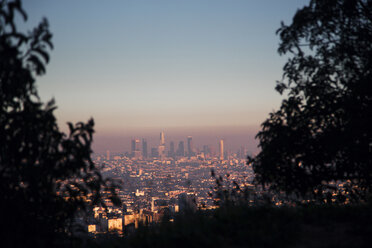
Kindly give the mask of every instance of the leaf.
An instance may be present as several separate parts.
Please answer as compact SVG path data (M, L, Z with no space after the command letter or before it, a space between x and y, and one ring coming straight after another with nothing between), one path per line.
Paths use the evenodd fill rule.
M37 56L33 55L32 55L28 57L27 61L33 65L35 69L37 74L40 75L44 74L45 72L45 68L43 64Z
M44 50L39 47L35 48L32 50L37 53L44 58L45 62L48 63L49 61L49 57L48 53L44 51Z

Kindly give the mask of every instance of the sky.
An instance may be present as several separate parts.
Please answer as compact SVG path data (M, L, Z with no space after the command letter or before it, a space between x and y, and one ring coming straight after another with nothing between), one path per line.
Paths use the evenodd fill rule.
M217 145L217 140L223 137L233 150L242 145L255 152L258 141L253 138L269 113L280 106L282 98L274 89L276 81L282 79L282 69L287 57L280 57L277 52L279 38L275 33L283 20L288 25L296 11L309 1L297 0L137 0L113 0L107 1L85 0L29 0L22 3L29 17L27 23L20 23L21 28L28 29L37 25L43 16L48 19L55 49L51 51L51 60L47 67L47 74L37 79L38 92L44 102L54 98L58 107L55 113L61 130L67 131L67 122L85 121L93 117L95 121L95 137L94 148L97 153L109 150L116 152L129 150L130 139L134 137L148 137L150 145L156 145L160 131L165 131L167 141L173 140L177 141L191 134L197 147L204 143Z

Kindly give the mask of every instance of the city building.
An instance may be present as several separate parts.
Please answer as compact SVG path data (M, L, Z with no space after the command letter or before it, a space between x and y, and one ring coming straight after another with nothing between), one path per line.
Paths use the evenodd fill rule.
M175 156L175 152L174 143L172 140L170 143L170 150L169 148L168 156L173 158Z
M220 160L223 160L224 158L224 142L222 138L219 142L219 156Z
M148 156L148 150L147 141L146 139L142 139L142 156L145 158L149 157Z
M161 132L160 135L160 140L158 148L158 155L161 160L165 159L166 155L165 157L165 141L164 132Z
M134 158L139 158L141 157L140 144L140 140L138 139L132 139L131 144L131 156Z
M115 232L122 233L123 231L123 218L115 218L111 219L108 219L108 231L111 232Z
M159 148L151 148L151 157L153 157L154 158L159 156L158 149Z
M181 157L185 156L185 152L184 141L180 141L178 145L178 148L176 154L178 156L183 156Z
M188 147L187 145L188 150L188 154L187 154L189 157L194 156L194 151L193 147L192 136L188 136L187 139L187 143Z
M165 145L165 141L164 132L161 132L160 135L160 145Z
M110 152L111 151L107 150L106 155L106 160L110 160Z

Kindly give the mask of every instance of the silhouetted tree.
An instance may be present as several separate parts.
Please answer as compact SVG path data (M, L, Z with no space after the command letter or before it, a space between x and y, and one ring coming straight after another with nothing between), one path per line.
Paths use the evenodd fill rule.
M45 66L49 59L49 50L53 47L51 41L52 36L48 28L48 22L44 19L33 31L26 34L18 31L15 24L15 16L19 15L26 21L27 16L19 0L11 1L0 0L0 207L1 233L0 246L33 246L37 247L46 246L55 247L57 238L62 234L69 234L68 225L79 210L86 210L88 201L92 204L99 204L101 197L101 189L112 185L107 180L103 179L98 169L90 158L94 120L85 123L69 124L70 133L67 135L59 131L53 112L55 108L53 100L44 105L39 98L35 86L35 77L45 73ZM118 204L118 200L113 193L112 198Z
M267 120L262 125L262 129L257 135L261 152L254 158L249 158L248 163L252 162L256 182L267 186L274 190L311 199L323 201L330 200L331 193L339 193L339 200L363 200L371 192L372 186L372 69L372 1L366 0L312 0L308 5L297 11L290 26L283 24L278 31L281 41L278 51L280 55L289 55L288 60L284 67L283 80L277 83L276 89L280 94L287 93L278 111L272 112ZM344 183L343 189L335 187L337 183Z

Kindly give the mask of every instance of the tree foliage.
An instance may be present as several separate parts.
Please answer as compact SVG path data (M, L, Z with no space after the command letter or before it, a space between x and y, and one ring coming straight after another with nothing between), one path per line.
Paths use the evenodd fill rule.
M308 5L297 11L290 25L282 24L277 32L280 36L279 55L288 55L288 60L284 66L283 80L277 82L276 91L286 96L278 110L271 113L269 117L262 125L262 129L257 135L261 152L254 158L248 158L254 169L256 182L267 186L276 191L322 201L331 200L330 194L337 193L342 201L354 200L359 201L365 199L372 189L372 56L372 0L311 0ZM335 187L342 182L343 187Z
M26 21L27 16L19 0L11 1L0 0L0 193L0 217L3 227L1 243L14 247L20 245L53 246L57 235L68 232L67 225L79 210L85 210L89 204L99 204L101 200L101 190L105 187L109 187L110 183L100 175L99 170L91 160L91 147L94 122L90 120L86 123L81 122L74 125L69 123L69 135L59 131L53 111L56 107L53 101L43 104L39 98L35 85L35 77L45 74L45 67L49 60L49 51L53 48L47 20L43 20L32 32L24 33L18 31L15 24L15 16L19 15ZM113 193L112 197L117 200Z

